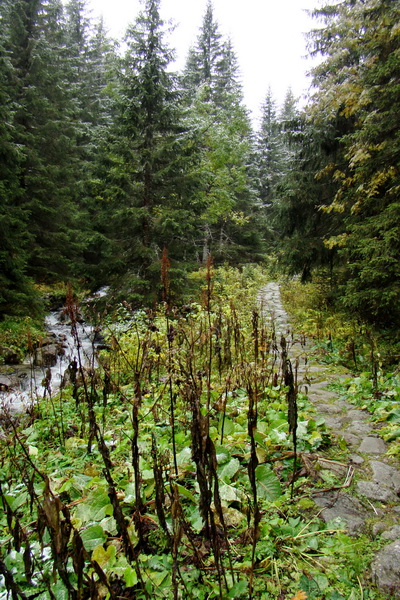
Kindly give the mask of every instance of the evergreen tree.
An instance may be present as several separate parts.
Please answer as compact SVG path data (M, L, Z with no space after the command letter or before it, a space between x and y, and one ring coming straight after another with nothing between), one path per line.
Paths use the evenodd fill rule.
M328 269L330 279L333 284L333 269L337 256L336 249L325 244L329 237L340 234L342 223L342 214L330 215L322 209L328 206L337 190L337 184L334 180L321 176L325 172L329 172L330 166L336 159L341 150L336 138L338 129L323 123L318 127L309 120L306 114L300 114L297 119L297 128L292 130L291 155L288 160L286 170L276 190L276 199L272 208L272 217L278 240L278 247L282 265L290 275L300 274L303 282L311 279L313 271L318 268ZM320 177L315 176L320 173Z
M282 173L283 165L283 149L282 138L276 108L276 104L272 94L271 88L269 88L262 109L261 126L257 136L257 151L256 160L258 171L258 189L261 202L264 207L271 206L274 198L276 187Z
M220 72L223 61L223 47L218 24L214 19L212 0L208 0L206 10L196 45L190 49L188 56L185 70L183 76L183 84L185 89L193 96L201 85L207 86L208 94L210 95L209 99L214 99L215 94L217 89L223 87L223 83L220 79Z
M75 210L71 200L71 189L74 185L73 161L75 142L75 131L70 118L71 102L66 75L65 46L63 27L63 11L61 3L56 0L17 0L8 3L5 18L7 29L6 49L12 66L13 84L13 101L15 108L13 116L14 140L21 152L19 182L12 203L29 215L28 249L28 260L29 272L37 278L45 280L57 279L71 275L78 256L73 234Z
M184 124L176 76L167 69L174 55L165 42L165 28L159 13L159 0L147 0L143 11L128 29L126 38L127 50L122 62L116 107L116 124L105 147L102 170L107 169L104 194L111 200L114 244L120 256L116 271L129 271L132 277L146 286L146 282L159 278L159 260L164 247L168 248L169 255L172 260L194 260L193 230L196 213L191 204L193 183L191 172L197 151Z
M239 255L244 259L255 258L261 251L261 241L258 226L258 213L251 168L252 134L248 113L244 106L236 56L230 40L223 41L214 17L212 3L208 2L196 45L190 50L183 78L183 84L189 96L192 124L197 136L197 144L201 154L200 172L197 205L201 209L198 222L203 241L198 238L199 258L204 262L211 251L215 260L239 261Z
M66 26L69 73L68 79L74 108L73 117L76 134L76 174L74 192L80 222L76 232L76 239L81 251L81 262L75 273L85 278L93 288L108 282L110 271L113 267L113 250L110 238L110 206L101 200L103 185L97 176L104 141L113 122L111 94L116 85L116 58L115 43L108 38L102 20L95 24L91 20L84 0L71 0L66 7L67 17Z
M294 120L298 115L297 105L297 101L290 86L286 92L284 100L279 116L279 120L283 123L288 123Z
M27 274L27 243L29 238L27 221L28 217L23 207L14 202L19 195L19 173L22 160L22 155L13 138L13 69L4 45L7 32L4 26L0 35L0 188L0 319L7 315L34 313L37 306L37 298L31 281ZM4 0L0 4L0 19L5 19L6 7Z
M258 219L259 215L251 172L251 155L252 149L251 130L247 115L241 106L232 106L230 111L216 107L211 102L203 102L200 93L191 108L192 127L197 134L197 145L201 153L201 161L198 170L199 174L198 199L196 204L200 209L198 224L202 237L198 239L199 259L204 262L210 252L216 261L240 262L240 260L254 260L261 253L261 243Z
M346 121L347 131L341 136L342 150L339 161L335 161L330 170L339 187L328 208L330 214L344 215L344 226L338 237L329 240L328 244L339 248L343 261L343 301L348 308L377 323L392 324L400 321L400 286L398 276L400 264L399 205L398 201L400 152L398 107L400 100L400 88L398 84L400 37L400 30L397 25L400 17L399 3L386 0L346 0L338 5L324 7L317 13L325 19L326 27L315 33L315 48L326 56L326 60L315 70L315 80L318 86L313 108L313 119L333 123L339 118Z
M299 113L297 107L297 101L293 93L291 88L288 88L279 115L279 119L281 135L282 149L282 162L283 172L286 173L290 166L290 162L293 156L298 125Z

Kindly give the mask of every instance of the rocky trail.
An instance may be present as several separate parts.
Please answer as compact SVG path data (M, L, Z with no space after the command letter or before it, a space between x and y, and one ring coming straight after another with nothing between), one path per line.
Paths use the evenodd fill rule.
M291 333L289 319L281 303L279 285L272 281L259 293L263 313L273 321L278 338L282 334L293 341L289 344L291 361L299 360L298 381L299 389L306 392L315 409L316 415L324 418L334 444L346 451L340 453L340 460L319 460L318 468L332 471L343 483L321 491L317 490L311 495L321 518L328 522L333 521L345 529L348 534L355 537L363 532L373 540L379 539L383 545L372 560L370 577L380 591L400 600L400 465L386 454L386 444L379 435L379 431L369 418L368 412L355 407L327 389L328 385L344 375L336 373L328 366L316 363L309 341L297 341Z

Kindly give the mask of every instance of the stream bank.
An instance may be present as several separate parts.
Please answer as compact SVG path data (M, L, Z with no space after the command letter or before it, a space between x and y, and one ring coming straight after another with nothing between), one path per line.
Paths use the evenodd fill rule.
M316 360L309 340L298 340L291 331L289 318L280 299L279 284L272 282L263 287L259 297L263 312L274 323L277 336L284 335L289 339L289 355L293 362L298 361L298 384L301 391L306 393L317 415L324 418L334 444L346 449L347 461L319 461L318 468L332 471L342 479L343 483L325 490L316 490L311 497L323 520L344 528L346 532L356 538L360 534L366 534L373 540L378 540L384 545L375 555L370 568L370 578L381 592L396 599L400 599L400 468L398 462L386 455L387 446L379 434L379 428L371 422L367 411L355 407L326 388L335 380L346 377L346 373L338 373L327 366L319 364Z

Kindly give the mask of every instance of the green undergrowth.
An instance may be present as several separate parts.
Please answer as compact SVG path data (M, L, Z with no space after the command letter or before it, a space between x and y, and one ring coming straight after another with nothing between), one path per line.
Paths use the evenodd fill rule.
M400 362L400 341L397 331L376 330L360 318L351 318L348 313L340 311L330 299L332 294L330 288L322 278L317 278L311 283L302 283L298 280L286 280L282 283L281 290L282 300L290 315L295 330L304 334L314 345L314 353L318 361L323 364L342 366L353 373L381 370L389 372L395 370Z
M378 332L358 321L352 320L345 314L334 310L327 300L329 296L325 285L321 282L302 284L298 281L285 282L282 288L282 296L292 316L295 329L301 332L311 340L313 357L321 364L326 364L328 368L343 367L347 370L349 377L337 380L329 386L345 400L369 411L373 420L380 429L380 433L385 441L390 442L389 455L400 457L400 385L398 344L394 336L384 332Z
M6 317L0 324L0 364L9 361L12 363L22 362L25 356L45 335L42 322L28 317Z
M211 265L202 273L203 289L199 300L175 309L169 302L168 261L164 258L162 274L164 302L151 310L132 311L128 305L121 306L117 322L104 324L103 332L110 350L102 352L96 371L85 369L78 360L69 367L70 385L53 395L49 387L43 399L37 400L27 416L2 415L0 545L1 600L34 597L43 600L104 598L117 599L247 599L271 600L309 597L314 600L381 599L366 576L373 549L367 537L349 538L338 523L322 523L309 496L313 487L335 484L334 476L311 478L309 464L329 452L330 440L323 419L316 416L306 397L297 393L291 365L287 355L287 343L275 339L273 330L258 310L256 299L260 281L258 272L239 273L232 269L213 270ZM78 308L70 297L67 309L74 328Z
M369 372L362 372L357 376L333 383L330 386L341 398L363 409L368 410L373 421L379 428L379 435L389 444L388 455L400 459L400 373L383 374L378 372L375 377Z

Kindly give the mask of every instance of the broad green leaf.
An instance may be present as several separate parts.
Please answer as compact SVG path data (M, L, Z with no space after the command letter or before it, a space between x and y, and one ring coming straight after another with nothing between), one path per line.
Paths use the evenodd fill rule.
M307 438L308 422L309 421L299 421L297 425L297 438L299 439L303 439Z
M154 475L153 471L148 469L149 470L143 470L141 474L141 477L143 481L150 481L154 479Z
M107 516L111 516L113 513L112 505L110 504L110 500L105 490L100 488L97 488L92 490L85 500L76 507L75 517L81 519L83 523L96 521L100 521Z
M228 484L224 484L220 486L219 490L220 496L222 501L229 502L240 501L242 497L242 494L234 487Z
M95 560L104 571L105 568L109 569L115 564L116 556L116 547L113 545L109 545L105 550L103 546L104 545L100 545L95 547L92 553L92 560Z
M224 436L227 435L231 435L235 430L235 426L232 420L226 417L224 421L223 422L222 416L219 425L218 432L221 433L222 429L222 425L223 423L223 428Z
M196 499L192 492L191 492L181 485L177 483L177 487L179 494L185 497L191 501L191 502L196 503Z
M70 437L66 439L65 444L65 448L68 449L72 449L77 448L84 447L87 445L85 441L81 438L75 437Z
M383 435L383 437L385 440L386 441L392 441L397 439L400 438L400 428L396 428L389 431Z
M287 433L282 430L274 429L270 431L269 438L271 443L281 443L287 440Z
M22 505L26 503L28 496L27 492L22 492L22 493L15 497L8 494L5 497L10 507L13 511L15 511L22 506Z
M124 575L125 581L127 587L132 587L136 585L138 581L137 575L135 570L133 567L129 566L125 569Z
M234 599L240 596L246 592L248 588L248 582L244 579L240 581L234 584L234 585L229 591L228 598L233 599Z
M387 418L385 419L389 422L396 423L400 422L400 412L397 408L397 410L393 410L389 412Z
M111 516L107 517L106 517L99 522L99 524L102 528L106 532L111 535L116 535L117 533L117 528L115 519Z
M69 600L70 596L68 591L61 580L59 579L54 583L52 584L51 589L53 593L55 598L57 598L57 600Z
M228 483L230 482L236 473L237 473L241 466L239 460L236 458L232 458L228 463L223 466L219 472L219 478Z
M192 458L191 448L189 447L184 447L181 452L177 454L177 465L180 467L188 466L192 467L193 463Z
M268 465L260 465L256 468L256 472L257 490L260 497L271 501L275 500L281 496L282 492L280 482L275 474Z
M154 586L160 587L163 585L170 584L170 580L169 578L170 572L165 570L161 571L163 572L154 571L149 574L151 581L156 585Z
M229 460L231 456L230 452L229 451L226 447L221 445L217 445L215 449L216 451L216 458L219 465L223 464Z
M133 482L129 482L124 491L125 495L123 499L123 503L129 504L133 504L135 501L136 496L135 495L135 485Z
M96 524L89 527L81 532L81 537L85 548L88 552L92 552L96 547L102 545L106 541L107 537L100 525Z
M265 438L266 436L262 433L258 431L254 432L254 438L257 443L263 445L265 445Z
M202 530L204 523L202 518L197 507L190 514L188 519L193 529L196 533L198 533Z

